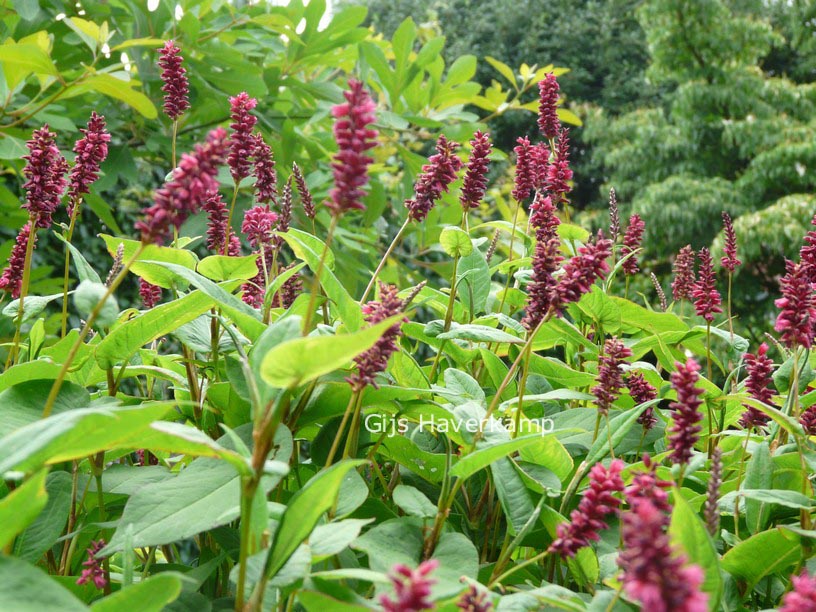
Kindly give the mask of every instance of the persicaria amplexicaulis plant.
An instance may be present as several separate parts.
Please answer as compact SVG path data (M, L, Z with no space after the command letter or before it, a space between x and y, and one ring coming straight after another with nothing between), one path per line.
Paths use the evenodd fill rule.
M147 592L158 607L308 610L347 606L394 610L535 610L559 600L577 608L620 606L647 610L806 609L814 593L808 535L813 529L811 457L816 436L810 362L816 316L816 228L807 233L796 262L769 257L759 277L747 243L737 248L737 231L749 226L723 212L722 252L697 237L674 257L673 272L657 238L667 228L646 228L641 192L619 185L636 206L621 205L610 189L608 231L605 210L572 208L570 190L588 177L570 166L570 139L583 160L589 144L560 106L559 68L521 67L518 96L538 94L527 135L507 137L461 96L440 59L421 65L434 45L395 47L383 38L352 48L369 30L352 26L347 12L319 29L310 16L253 7L251 26L239 20L226 30L242 53L257 28L285 30L286 66L274 52L251 57L263 75L220 95L235 73L207 63L213 30L190 39L189 16L179 20L178 40L148 51L161 70L129 84L152 93L168 117L133 119L100 103L75 138L32 122L55 112L6 115L33 133L27 153L7 176L19 212L8 244L9 264L0 278L8 334L6 364L0 374L0 520L0 575L0 610L22 608L3 585L32 582L54 609L140 607ZM758 329L730 294L756 281L779 308L774 330ZM141 141L139 190L120 171L121 151ZM100 202L109 204L130 235L116 233ZM113 261L100 262L92 235L100 232ZM138 219L126 218L133 200L145 207ZM62 275L49 277L55 247ZM774 552L773 564L757 558L758 549ZM225 79L216 88L202 66ZM12 95L37 94L28 82ZM79 210L86 199L100 219Z

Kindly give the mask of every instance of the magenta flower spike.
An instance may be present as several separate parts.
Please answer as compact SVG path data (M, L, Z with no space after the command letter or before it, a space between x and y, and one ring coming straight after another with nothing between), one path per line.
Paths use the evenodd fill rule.
M374 160L366 152L376 146L377 131L368 126L376 122L376 105L360 81L352 79L348 82L349 90L344 92L345 102L332 108L332 114L335 119L333 130L338 149L332 163L334 186L330 193L331 199L326 203L333 215L338 216L351 210L365 210L362 200L366 193L364 189L368 182L368 168Z
M692 456L693 448L698 440L701 429L699 423L703 418L700 408L702 402L699 397L704 391L696 387L699 377L700 365L693 359L689 357L686 363L675 362L676 371L671 374L671 384L677 395L677 400L671 403L670 407L674 410L673 422L669 430L669 447L672 451L670 458L674 464L687 464Z
M27 161L22 173L27 179L23 187L26 193L26 199L23 207L35 221L36 228L45 229L51 227L53 214L57 209L67 185L65 175L68 170L68 165L55 143L56 135L49 131L48 125L33 132L32 139L26 143L30 153L22 158Z
M721 306L722 303L720 294L716 287L716 278L713 267L713 263L711 255L708 248L704 247L699 250L698 257L700 261L700 266L697 280L694 285L692 292L696 313L698 316L702 316L708 323L713 322L715 315L723 312Z
M230 150L227 162L230 168L230 172L236 185L249 176L251 171L251 161L256 151L257 141L252 132L257 122L257 118L249 112L257 106L257 99L250 97L245 91L229 99L231 122Z
M620 367L627 357L632 356L632 351L628 348L617 338L610 338L605 341L603 352L599 357L598 373L596 379L597 385L592 389L592 393L596 398L596 404L599 412L604 415L608 414L609 409L617 399L624 384L622 372Z
M165 42L164 47L159 52L158 66L161 70L162 90L165 94L163 110L172 121L176 121L190 106L189 99L189 86L185 68L182 66L183 60L180 48L171 40Z
M436 559L431 559L420 564L417 569L413 570L402 564L395 565L389 574L396 596L396 600L392 600L387 594L380 597L380 602L385 612L416 612L433 609L433 604L430 599L431 588L436 581L429 575L438 567L439 563Z
M780 332L782 341L789 349L799 345L808 348L812 345L814 334L814 321L816 321L816 303L811 285L808 279L808 268L802 264L786 261L786 274L780 281L782 297L774 301L780 311L775 324L775 331Z
M10 293L12 298L16 300L20 296L25 263L26 252L29 239L33 239L36 246L36 232L32 235L31 231L32 227L31 222L27 222L23 227L18 234L8 260L8 264L0 277L0 290Z
M645 223L639 215L633 214L630 218L623 240L623 246L621 252L622 258L636 252L640 247L642 242L645 229ZM637 254L629 256L623 263L622 267L626 275L635 275L639 270Z
M489 167L489 156L492 149L489 134L476 131L470 144L472 148L460 195L460 202L465 212L478 207L485 194L487 185L487 174Z
M680 251L676 257L673 265L674 277L671 285L673 298L678 303L681 299L691 300L696 281L694 268L695 260L695 253L690 245L686 245Z
M517 139L517 145L514 149L516 156L516 166L514 184L512 195L515 200L519 202L523 202L531 195L536 179L536 169L533 164L532 147L528 138L525 137Z
M74 165L70 173L67 193L69 198L67 203L69 217L73 217L75 207L83 196L89 192L90 186L99 178L100 165L107 158L110 135L106 130L105 118L93 111L86 127L79 130L84 135L75 144L73 151L76 155Z
M770 406L774 406L772 399L774 394L770 386L772 381L773 361L767 356L768 344L762 343L759 347L756 354L747 353L743 356L748 374L745 385L752 398ZM739 424L746 429L762 427L770 421L770 417L759 410L746 404L746 410L740 418Z
M722 215L725 238L723 252L723 256L720 261L722 267L732 273L742 263L737 256L737 239L731 216L727 213L723 211Z
M558 136L560 127L560 122L557 115L557 106L560 88L554 73L548 73L543 80L538 83L540 97L539 102L538 127L542 135L549 140L554 139Z
M429 163L423 166L422 171L416 180L414 197L405 202L409 217L415 221L423 221L442 194L448 191L450 185L456 178L456 173L462 168L462 162L455 153L459 146L458 142L448 141L444 135L440 135L436 144L436 153L429 158Z
M99 541L92 541L89 548L86 551L87 555L87 559L83 564L84 568L81 575L76 582L77 586L92 582L97 589L102 590L107 586L107 582L101 560L98 559L94 556L105 547L105 541L100 539Z

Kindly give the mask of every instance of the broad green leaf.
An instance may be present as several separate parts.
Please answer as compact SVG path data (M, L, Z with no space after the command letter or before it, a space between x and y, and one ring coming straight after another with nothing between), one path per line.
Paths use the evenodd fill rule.
M0 431L11 431L37 421L41 418L43 409L51 390L53 380L34 380L28 379L0 392ZM62 386L54 403L53 412L58 413L79 408L87 408L90 404L90 395L86 389L70 382L65 382Z
M529 491L517 471L511 459L506 456L501 456L489 464L491 470L496 491L505 514L514 534L519 534L524 529L535 510Z
M750 592L762 578L768 575L783 572L799 561L802 555L802 550L799 536L789 531L778 528L761 532L737 544L726 553L721 560L722 568L738 579L746 583L746 592Z
M309 539L309 545L314 561L330 557L340 553L348 547L359 535L363 527L370 523L375 519L347 519L316 526Z
M473 316L485 311L491 289L490 272L484 256L480 250L474 248L470 254L460 259L457 271L457 294L459 299Z
M357 331L362 325L363 319L359 304L352 298L346 289L338 280L331 271L333 258L330 252L321 274L321 284L328 298L334 305L341 320L350 331ZM285 240L298 258L306 262L314 274L318 268L321 255L324 247L323 242L308 234L291 228L288 232L277 234Z
M747 465L743 489L770 489L773 481L773 461L768 444L764 441L760 444L755 446L754 451ZM749 496L745 501L745 518L750 533L755 534L762 530L769 521L771 506L759 500Z
M476 450L457 461L451 470L451 475L465 479L471 476L500 458L510 455L525 447L533 445L541 441L542 437L539 433L527 436L508 440L494 444L482 446Z
M87 280L101 284L102 281L97 272L93 269L79 250L72 244L67 241L63 235L55 231L53 233L58 239L64 243L71 253L72 259L76 268L78 277L81 282Z
M40 296L32 295L25 297L23 305L24 310L23 321L28 321L40 315L50 303L63 297L62 293L45 296ZM12 319L16 319L19 313L20 299L18 298L7 304L3 309L2 314Z
M174 478L151 484L137 490L128 500L118 526L103 554L108 554L120 550L127 543L134 547L161 545L187 538L230 522L240 516L241 477L233 466L221 460L205 457L194 460ZM277 459L267 461L270 475L262 478L262 488L268 493L288 471L287 464ZM227 435L217 441L221 446L231 450L232 441ZM248 440L252 432L248 426L241 430Z
M214 281L223 281L241 279L246 280L254 278L259 272L257 264L257 257L253 255L242 257L235 257L219 255L212 255L205 258L198 263L197 270L200 274Z
M119 79L109 74L101 73L96 73L78 84L68 87L62 98L72 98L93 91L121 101L127 104L137 111L147 119L154 119L158 116L157 109L149 98L139 91L133 88L135 82Z
M473 542L462 533L448 532L442 534L431 558L439 561L439 567L433 572L437 581L432 587L432 598L439 599L458 595L462 590L462 583L464 579L476 580L479 569L479 556Z
M180 577L169 573L164 573L150 577L141 582L129 586L99 600L95 601L91 607L92 612L120 612L124 610L137 610L141 612L161 612L166 605L176 600L181 592L182 584Z
M140 38L130 39L118 44L111 48L111 51L118 51L136 46L155 47L159 47L164 45L164 39L156 38L144 37L146 38Z
M12 41L8 41L0 47L0 61L7 76L7 83L10 89L14 89L28 74L57 75L58 71L48 54L36 44L16 44Z
M190 269L174 264L162 262L158 264L170 271L173 275L186 281L214 300L221 309L250 340L256 339L267 327L262 323L260 313L229 292L219 285ZM226 286L232 285L232 281L226 283Z
M38 562L48 549L59 539L63 532L69 515L71 504L72 478L68 472L60 471L55 471L48 474L46 479L45 488L48 498L44 508L23 533L19 535L15 541L14 555L32 563Z
M300 385L345 366L356 356L372 347L387 329L399 322L404 315L396 315L377 324L351 334L327 336L313 336L303 337L281 343L270 350L263 358L261 365L261 375L268 384L280 388L288 388Z
M742 403L754 408L770 417L774 421L791 434L797 436L804 436L804 431L798 420L786 414L777 408L765 404L745 395L732 395L726 396L725 400L737 398Z
M123 360L127 361L139 348L171 332L181 326L194 320L212 307L215 302L211 297L199 291L195 291L179 299L160 305L116 326L112 330L96 347L94 355L101 368L106 369Z
M473 250L472 242L468 234L460 228L455 226L448 226L443 229L439 238L440 243L445 253L452 257L464 257L470 254Z
M778 505L790 508L811 510L815 503L808 496L796 491L775 489L742 489L738 491L732 491L722 497L720 501L720 506L731 511L737 498L745 498L746 506L750 502L754 502L760 507L760 512L770 514L771 506Z
M437 453L432 453L422 450L412 441L404 436L394 436L385 438L377 453L406 467L407 469L431 483L440 483L444 476L446 461L445 455Z
M43 469L39 471L10 493L0 501L0 548L4 548L13 541L16 536L32 523L45 506L47 501L45 486L47 471Z
M320 472L310 480L292 496L282 517L271 544L263 574L269 577L275 576L293 554L299 545L309 537L321 516L334 505L341 485L347 472L365 463L361 460L339 462Z
M121 440L130 440L153 422L162 418L175 406L175 402L155 402L133 406L89 408L72 410L37 421L16 430L0 439L0 474L13 469L30 472L44 465L51 465L70 460L87 457L99 451L112 448Z
M515 88L517 87L516 80L516 76L513 70L506 64L490 56L485 56L485 60L503 76L508 80L511 85Z
M392 498L395 504L401 508L406 514L423 518L432 518L436 516L437 512L437 507L428 499L426 495L414 487L408 485L400 484L393 489Z
M455 339L468 340L476 342L494 342L499 343L522 344L526 341L523 339L503 331L488 326L472 324L454 324L449 331L435 336L440 339Z
M88 608L67 589L50 577L43 571L18 558L7 556L0 556L0 574L3 578L0 582L0 609L17 612L40 612L52 610L62 612L87 612Z
M714 545L705 527L697 514L680 492L676 490L674 496L674 501L669 532L672 541L679 544L685 552L690 563L700 566L704 572L703 591L709 594L709 610L718 610L723 588L723 582L720 574L719 557Z
M171 288L178 284L174 276L156 263L170 263L182 266L191 270L195 269L198 260L194 253L188 250L154 245L150 244L144 247L138 259L131 267L133 273L143 278L152 284L165 288ZM127 262L131 259L141 245L139 241L115 237L104 234L100 234L111 257L115 257L120 244L124 245L123 261ZM155 263L144 263L149 261Z
M414 517L400 517L382 522L366 532L353 543L352 547L362 551L368 556L369 566L372 570L385 573L389 572L394 565L398 563L412 567L416 565L421 554L423 541L420 521Z
M587 465L593 465L604 458L610 450L610 439L613 448L619 444L636 422L638 417L650 406L657 404L661 400L657 399L642 404L630 410L624 412L605 422L595 441L589 451L585 461Z

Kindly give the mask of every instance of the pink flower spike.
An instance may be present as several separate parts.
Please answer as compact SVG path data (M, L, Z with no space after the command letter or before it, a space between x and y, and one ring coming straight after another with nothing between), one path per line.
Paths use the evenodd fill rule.
M538 83L540 97L538 123L539 129L542 135L548 139L555 139L558 135L560 126L560 122L557 115L557 105L560 88L554 73L548 73L543 80Z
M26 251L29 239L34 240L36 246L36 228L33 237L31 232L32 226L28 221L19 232L9 257L7 266L0 277L0 290L6 291L10 293L13 299L17 299L20 295L25 262Z
M809 269L802 264L786 261L787 274L780 279L780 285L782 297L774 301L776 306L780 311L775 324L775 330L781 333L781 340L789 349L796 346L811 347L814 335L814 321L816 321L816 303L811 285L808 279Z
M645 229L645 223L638 214L634 214L630 217L628 226L623 239L623 246L621 252L622 258L636 252L640 247L642 242ZM635 275L639 270L637 255L633 254L621 264L626 275Z
M26 143L30 153L22 158L27 161L22 173L27 179L23 187L26 193L26 200L23 206L34 220L37 228L46 229L51 226L53 214L57 209L67 184L65 175L68 170L68 164L55 144L56 135L49 131L48 125L33 132L32 139Z
M516 156L516 165L514 185L512 196L516 201L521 202L525 200L531 195L536 179L536 170L532 156L532 147L528 138L525 137L517 139L517 145L514 149Z
M493 148L488 134L476 131L470 144L472 148L465 175L460 197L460 203L465 211L477 208L485 194L487 185L487 174L489 167L489 162L488 158Z
M92 541L89 548L86 549L87 559L83 564L85 568L82 572L81 576L77 579L76 584L81 585L92 582L97 589L102 590L107 586L107 582L104 569L101 560L96 558L96 554L105 547L105 541L101 539L98 541Z
M331 200L326 203L333 215L338 216L351 210L364 210L366 206L360 201L366 194L364 188L369 181L368 168L374 160L366 152L376 146L377 131L368 127L376 121L375 111L376 105L359 80L351 79L348 84L349 90L344 93L346 102L332 107L332 115L335 119L333 131L338 150L332 161L334 180L334 186L330 193Z
M675 362L676 371L671 374L671 384L677 395L677 400L671 403L670 407L674 410L673 422L669 430L669 446L672 450L670 458L674 464L687 464L692 456L694 446L698 440L701 429L699 423L703 418L700 408L702 401L699 396L703 394L703 390L696 387L699 377L700 366L694 359L688 358L685 364Z
M185 69L182 65L183 61L180 48L170 39L159 52L158 66L161 70L162 90L165 94L163 111L172 121L176 121L190 106L188 98L189 94L189 87Z
M415 197L404 202L411 220L419 221L424 220L442 194L448 191L450 185L456 178L456 173L462 168L462 162L455 153L459 146L458 142L448 141L444 135L440 135L436 144L436 153L429 158L429 163L423 166L422 170L415 183Z
M696 314L703 317L709 323L713 321L716 314L722 313L721 303L721 297L716 287L716 277L714 272L712 258L708 248L702 247L698 254L700 265L698 277L693 287L692 296L694 299Z
M93 111L86 127L79 130L84 136L76 142L73 151L77 154L69 178L68 195L69 199L67 204L69 217L73 216L75 207L82 196L88 193L91 185L98 179L101 164L108 156L108 147L111 137L106 128L104 117Z
M251 167L251 159L256 151L257 142L251 133L257 122L257 118L249 112L257 106L257 100L249 96L245 91L229 99L231 111L230 113L232 121L230 127L232 131L230 139L230 151L227 162L236 185L249 176Z
M389 596L384 594L379 598L385 612L416 612L433 609L433 604L430 598L432 585L437 581L429 576L438 567L439 563L436 559L431 559L420 564L418 568L413 570L402 564L395 565L389 574L396 596L396 600L392 600Z
M724 227L725 241L723 251L724 254L720 261L722 267L732 273L742 263L737 256L737 240L735 230L730 216L727 212L722 212L723 226Z

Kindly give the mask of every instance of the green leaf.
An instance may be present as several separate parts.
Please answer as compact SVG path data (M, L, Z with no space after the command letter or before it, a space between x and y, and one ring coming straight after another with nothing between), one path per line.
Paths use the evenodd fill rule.
M320 472L295 493L290 500L276 531L265 563L264 576L274 577L299 546L312 532L320 517L334 505L341 485L347 472L365 463L361 460L339 462Z
M483 254L480 250L474 248L471 253L460 260L457 272L457 291L459 298L471 314L476 315L485 311L491 288L490 271Z
M44 465L51 465L70 460L87 457L102 450L114 448L118 441L132 439L138 432L147 428L152 422L162 418L175 406L175 402L155 402L132 406L113 406L72 410L42 419L18 429L0 439L0 474L13 469L30 472Z
M386 330L400 321L404 315L396 315L377 324L351 334L328 336L313 336L303 337L281 343L270 350L263 358L261 365L261 376L268 384L280 388L290 388L306 383L340 368L347 364L356 356L372 347Z
M102 554L109 554L122 549L127 542L132 547L142 547L166 544L183 539L228 523L240 516L241 476L232 465L218 459L203 457L193 461L174 478L147 485L139 489L129 498L115 533ZM277 458L266 461L272 475L262 479L262 488L267 492L273 488L288 471L288 465ZM223 436L218 441L221 446L231 449L231 438ZM246 439L250 437L250 429L247 425L242 430ZM282 437L288 436L288 431L280 429ZM283 460L289 461L283 452Z
M54 301L63 297L62 293L45 296L39 296L31 295L24 298L24 309L23 322L28 321L40 315L50 302ZM19 311L20 299L18 298L6 305L2 310L2 314L15 320Z
M515 344L524 344L523 339L492 327L474 324L464 324L460 325L454 323L449 331L438 335L437 338L442 339L455 339L468 340L476 342L491 342Z
M28 379L0 392L0 431L11 431L37 421L41 418L43 408L50 394L52 384L52 380L36 380ZM67 382L62 385L55 401L53 411L57 413L79 408L87 408L90 404L90 395L85 388L72 383Z
M568 109L562 107L558 107L556 111L558 117L560 121L573 125L578 126L582 126L583 124L580 118L573 112Z
M510 84L516 87L516 76L512 69L506 64L490 56L485 56L485 60L504 77L508 80Z
M521 477L516 470L512 460L508 457L503 456L490 463L493 479L500 502L514 534L520 534L535 511L535 507L533 503L529 492Z
M607 421L603 429L598 435L588 453L585 463L591 466L604 458L610 449L610 439L613 448L619 444L636 422L638 417L650 406L657 404L660 400L656 399L649 402L646 402L630 410L624 412Z
M166 605L176 600L181 592L182 586L181 580L178 576L167 573L152 576L141 582L124 588L102 599L95 601L91 607L92 612L119 612L123 610L139 610L139 612L161 612Z
M701 567L704 572L704 581L702 585L702 590L709 594L709 610L718 610L723 590L723 583L720 572L718 553L703 523L687 501L679 491L675 490L673 507L669 532L672 541L679 544L685 552L690 562Z
M121 80L109 74L101 73L96 73L78 84L70 86L62 97L71 98L93 91L124 102L148 119L155 119L158 115L156 107L148 97L133 88L135 82Z
M66 524L70 511L72 496L72 481L71 476L68 472L56 471L48 474L45 485L45 489L48 498L44 508L23 533L18 536L15 542L14 555L32 563L38 562L45 553L61 536Z
M745 479L742 489L770 489L773 481L773 462L768 443L764 441L756 446L747 466ZM756 534L764 528L770 517L770 506L754 498L748 498L745 502L745 513L746 521L750 534Z
M162 304L114 327L111 331L96 347L94 355L101 368L106 369L112 367L122 360L126 361L141 347L171 332L181 326L194 320L212 307L215 302L211 297L199 291L195 291L169 303Z
M172 288L177 284L173 275L161 267L158 263L170 263L179 265L191 270L195 269L198 260L193 252L183 249L152 245L146 245L135 263L131 266L131 270L146 281L163 288ZM100 234L111 257L115 257L120 244L124 245L123 261L130 261L142 243L134 240L119 238L104 234ZM148 261L155 263L144 263Z
M10 40L0 46L0 60L4 65L4 70L8 66L13 66L16 71L15 77L8 82L9 88L13 90L25 77L26 73L30 73L54 76L58 74L58 70L49 56L42 48L35 44L17 44Z
M78 277L80 281L90 281L98 283L102 283L101 279L97 273L90 265L79 250L75 246L68 242L63 235L55 231L54 234L58 239L64 243L71 253L74 264L76 268Z
M317 526L309 539L309 546L314 561L319 560L339 554L347 548L351 542L358 538L363 527L370 523L375 519L348 519Z
M21 532L32 523L45 506L47 501L47 494L45 488L47 470L40 470L0 501L0 548L5 548Z
M491 445L485 445L460 459L451 470L451 475L465 479L501 458L512 454L525 447L533 445L541 441L542 437L539 433L528 436L507 440Z
M392 498L395 504L403 510L406 514L423 518L432 518L436 516L437 512L437 507L428 499L426 495L414 487L402 484L396 486L392 494Z
M746 583L745 591L750 592L763 577L772 574L784 572L799 560L803 554L799 536L789 531L778 528L759 533L737 544L722 556L721 564L722 568L738 579Z
M240 299L228 292L221 286L192 270L172 263L156 262L161 266L167 269L176 277L185 280L215 301L221 309L249 339L254 340L267 328L261 320L261 316L259 312L245 303Z
M0 582L0 609L17 612L42 612L48 610L59 610L59 612L87 612L88 608L68 590L63 587L41 570L15 557L0 556L0 575L4 578Z
M211 255L203 259L197 266L197 271L202 275L214 281L223 281L239 279L246 280L254 278L259 272L257 265L257 257L253 255L242 257L237 257L218 255Z
M331 271L332 267L333 257L330 251L325 265L321 273L321 285L329 299L335 306L340 319L350 331L357 331L363 325L363 319L359 304L352 297ZM288 232L279 233L278 235L285 240L298 258L306 262L312 272L316 272L319 266L320 257L324 247L322 241L309 234L291 228Z
M455 226L447 226L442 231L439 238L439 241L444 251L451 257L464 257L470 254L473 250L472 242L468 234L460 228Z

